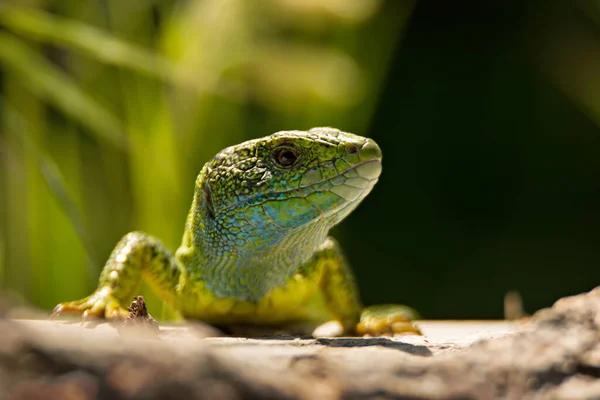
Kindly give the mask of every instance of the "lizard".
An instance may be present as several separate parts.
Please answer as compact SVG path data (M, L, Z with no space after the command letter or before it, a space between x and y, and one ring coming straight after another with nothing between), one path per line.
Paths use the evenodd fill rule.
M413 320L413 309L402 305L379 305L363 308L355 278L337 241L328 235L331 228L346 218L372 190L382 171L382 151L374 140L331 128L314 128L307 131L284 131L225 148L204 165L196 179L193 200L186 222L181 245L174 255L158 239L143 232L132 232L125 235L113 250L101 273L96 291L83 299L58 304L52 314L82 314L84 318L120 319L127 315L126 304L136 293L143 278L175 310L185 319L199 320L217 327L244 325L272 328L288 327L290 332L311 332L313 336L372 335L403 333L421 334Z

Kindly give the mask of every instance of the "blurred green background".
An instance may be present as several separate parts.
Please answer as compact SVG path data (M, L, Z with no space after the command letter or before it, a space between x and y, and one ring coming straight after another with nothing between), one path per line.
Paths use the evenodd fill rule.
M49 311L58 302L82 297L94 290L101 267L119 238L131 230L143 230L162 239L173 251L179 246L196 176L203 164L223 147L281 130L329 126L375 138L384 151L384 174L373 192L349 219L333 231L351 258L365 303L402 302L415 307L427 318L502 318L504 293L517 289L530 313L560 297L590 289L600 283L600 7L596 0L546 1L266 0L4 0L0 6L0 286ZM150 298L150 310L163 307L156 298Z

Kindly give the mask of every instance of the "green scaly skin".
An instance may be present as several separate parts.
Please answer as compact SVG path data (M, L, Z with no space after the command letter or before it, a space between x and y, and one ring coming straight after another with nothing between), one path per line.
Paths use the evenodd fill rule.
M142 232L129 233L117 244L101 274L98 289L91 295L81 300L58 304L53 314L81 313L86 317L120 318L127 314L125 308L136 293L143 278L176 310L186 319L198 319L222 328L247 325L299 333L310 331L315 335L375 335L399 333L421 333L410 320L412 309L398 305L375 306L363 309L352 273L336 241L327 235L330 229L345 218L373 188L381 172L381 151L373 140L329 128L315 128L306 132L285 131L224 149L204 166L197 178L193 202L188 216L181 246L174 256L157 239Z

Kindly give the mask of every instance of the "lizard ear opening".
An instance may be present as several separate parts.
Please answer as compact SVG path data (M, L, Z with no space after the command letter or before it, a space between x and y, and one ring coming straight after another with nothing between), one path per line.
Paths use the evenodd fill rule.
M213 201L212 192L210 185L206 181L203 186L204 201L203 202L204 205L206 210L206 214L209 218L214 219L215 217Z

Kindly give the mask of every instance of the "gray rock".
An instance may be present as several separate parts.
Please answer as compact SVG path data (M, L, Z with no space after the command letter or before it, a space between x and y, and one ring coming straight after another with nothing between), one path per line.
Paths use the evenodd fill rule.
M279 337L256 339L203 336L216 333L198 325L162 326L159 337L133 336L121 337L110 324L71 323L62 321L6 319L0 322L0 396L30 399L109 399L288 399L501 399L600 399L600 288L589 293L559 300L552 308L540 311L529 320L517 322L422 321L425 337L304 339Z

